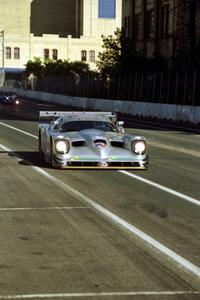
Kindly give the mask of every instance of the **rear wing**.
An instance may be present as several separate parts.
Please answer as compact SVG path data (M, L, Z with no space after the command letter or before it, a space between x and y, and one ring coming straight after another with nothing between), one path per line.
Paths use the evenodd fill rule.
M76 116L82 117L87 116L103 116L107 117L114 123L118 122L117 121L117 117L116 113L108 112L103 112L97 111L99 112L87 111L40 111L39 114L39 122L42 123L49 123L56 120L57 119L62 116L64 117L69 116L69 117Z

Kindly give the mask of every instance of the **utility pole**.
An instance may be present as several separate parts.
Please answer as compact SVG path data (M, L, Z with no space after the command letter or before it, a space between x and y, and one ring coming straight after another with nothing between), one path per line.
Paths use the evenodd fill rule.
M2 69L4 69L4 31L3 29L0 33L0 37L2 38Z

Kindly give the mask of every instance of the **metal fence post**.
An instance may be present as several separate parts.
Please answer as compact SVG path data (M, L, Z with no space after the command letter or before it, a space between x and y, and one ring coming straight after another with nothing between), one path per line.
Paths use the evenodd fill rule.
M140 83L140 87L139 100L142 100L142 92L143 84L144 74L143 72L141 78Z
M119 76L118 84L118 88L117 99L118 101L120 99L120 95L121 81L121 76Z
M130 100L130 96L131 86L132 77L130 73L129 79L129 83L128 94L128 98L127 96L128 100Z
M163 73L161 73L160 76L161 76L160 89L159 102L160 103L162 103L162 93L163 79Z
M152 103L154 101L155 93L155 89L156 77L156 73L154 73L153 85L152 98Z
M184 88L183 101L183 105L185 105L186 93L187 77L187 71L185 71L184 84Z
M177 103L177 99L178 87L178 72L176 73L176 77L175 90L175 105Z
M167 97L167 105L169 102L170 88L171 74L171 72L169 72L168 79L168 84Z
M135 102L136 96L136 89L137 81L137 77L138 73L136 72L135 76L134 89L134 94L133 99Z
M194 106L195 99L196 85L196 77L197 73L195 70L194 74L193 87L192 103L192 106Z

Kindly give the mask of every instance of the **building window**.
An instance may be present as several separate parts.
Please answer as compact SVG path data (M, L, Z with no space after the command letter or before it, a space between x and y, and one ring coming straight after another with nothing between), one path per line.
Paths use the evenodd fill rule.
M58 58L58 50L57 49L53 49L52 52L52 58L53 60L57 60Z
M6 47L5 50L5 58L7 59L11 59L11 47Z
M145 38L148 39L152 39L154 36L154 11L152 10L150 10L146 12L145 21Z
M134 16L134 39L137 41L142 40L142 15L140 14L138 14Z
M44 49L44 60L49 59L49 49Z
M81 60L83 61L87 61L87 51L86 50L82 50L81 53Z
M20 59L20 48L16 47L14 49L14 59Z
M165 5L161 7L161 15L160 30L160 34L161 38L165 38L169 36L169 5Z
M115 18L116 12L116 0L99 0L98 3L98 17L101 18Z
M89 55L89 62L95 62L95 51L94 50L90 50Z
M131 20L129 16L127 17L125 17L124 20L124 28L126 37L131 37Z

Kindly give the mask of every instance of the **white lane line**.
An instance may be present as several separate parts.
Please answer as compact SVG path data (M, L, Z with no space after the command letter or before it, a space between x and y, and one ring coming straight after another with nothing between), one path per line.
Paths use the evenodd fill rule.
M119 217L118 216L94 201L69 185L61 180L45 171L39 167L33 165L27 161L31 168L42 175L47 178L56 185L63 190L74 197L79 201L94 208L96 211L114 223L118 224L121 228L125 229L145 242L149 245L154 249L165 255L167 258L176 263L179 268L183 268L199 278L200 278L200 268L178 254L142 231L136 227ZM3 150L12 152L13 151L1 144L0 146Z
M0 212L3 211L35 211L52 210L70 210L87 209L91 209L91 207L85 206L76 206L74 207L39 207L33 208L35 207L31 208L25 207L19 208L21 207L17 208L16 207L14 208L0 208Z
M60 293L54 294L56 293L48 294L34 294L10 295L0 296L0 299L16 299L45 298L65 298L63 297L69 298L98 297L112 297L117 296L115 297L122 296L153 296L151 295L160 296L181 295L199 295L200 291L159 291L161 292L153 291L141 291L136 292L112 292L92 293Z
M156 147L169 150L172 151L179 152L187 155L191 155L199 158L200 156L200 152L199 152L192 150L188 150L183 148L177 147L176 148L169 146L168 145L156 142L150 142L149 144L155 147Z
M200 200L193 198L182 193L176 191L172 189L159 184L152 181L146 179L142 177L135 175L134 174L127 171L121 170L117 171L123 174L133 178L141 181L154 187L171 194L175 195L175 196L190 202L190 203L200 206ZM15 130L33 137L36 139L38 139L38 137L21 130L14 127L1 122L0 121L0 125L5 126L11 129Z
M34 135L24 131L20 129L14 127L2 122L0 122L0 126L1 125L8 128L24 134L33 138L38 139L38 137Z
M164 186L139 176L124 170L119 170L118 172L143 182L147 184L157 188L161 190L176 196L198 206L200 206L200 200L193 198L182 193L176 191L172 189L168 188Z
M199 206L200 206L200 200L196 199L193 198L182 193L176 191L172 189L166 187L162 185L158 184L154 182L143 178L139 176L133 174L127 171L120 170L119 172L124 174L135 179L142 181L153 186L171 194L176 195L176 196L188 201ZM9 128L17 131L32 137L36 139L38 139L38 137L29 133L14 127L2 122L0 122L0 125L5 126Z

